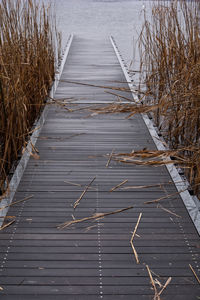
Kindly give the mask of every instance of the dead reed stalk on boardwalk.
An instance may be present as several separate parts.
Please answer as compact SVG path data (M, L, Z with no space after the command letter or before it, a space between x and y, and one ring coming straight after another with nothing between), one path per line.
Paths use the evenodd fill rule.
M157 279L155 281L152 275L153 272L150 269L148 265L146 265L146 266L150 280L152 286L154 291L154 295L153 300L161 300L160 296L170 283L172 279L172 277L169 277L164 284L164 285L160 283ZM156 286L157 282L159 285L160 289L159 293L157 288Z
M3 210L4 210L4 209L17 204L28 200L34 197L33 196L33 195L29 196L24 198L24 199L13 202L12 203L1 207L0 210L0 211Z
M141 77L141 85L142 93L146 92L146 100L145 104L154 105L158 105L158 108L152 112L157 126L163 131L164 137L168 142L171 149L184 148L182 154L186 159L190 160L190 167L185 171L192 185L200 183L200 81L200 39L199 0L188 1L184 0L176 1L164 1L158 0L153 2L151 19L150 20L144 12L144 25L140 37ZM196 187L196 194L200 193L198 185ZM186 150L188 147L195 151Z
M34 122L39 115L43 106L54 78L55 68L55 59L58 53L56 49L57 39L59 35L56 30L55 23L50 10L36 0L31 0L27 1L23 0L2 0L0 3L0 175L0 190L4 191L4 187L5 180L13 164L13 162L17 160L21 150L25 143L30 132Z
M108 160L106 164L106 168L108 168L112 158L112 156L114 152L114 147L113 149L109 156Z
M195 271L191 265L190 263L189 266L195 277L198 283L200 284L200 280Z
M63 229L70 226L74 224L85 222L85 221L96 220L103 218L107 216L115 214L120 213L133 208L133 206L129 206L129 207L113 211L105 213L98 213L94 214L91 216L80 219L75 219L71 221L68 221L57 226L58 229Z
M133 243L134 238L136 234L136 232L138 228L142 215L142 213L140 213L135 227L131 238L130 241L130 242L133 252L134 253L137 264L141 263L139 262L139 258L136 250Z
M112 192L119 188L128 182L128 180L127 179L123 181L112 188L111 188L109 192Z
M182 148L174 150L153 150L145 149L129 152L131 153L117 153L113 154L113 160L116 160L120 162L138 165L154 165L152 166L164 165L174 163L178 164L185 168L189 169L193 167L193 163L190 158L184 156L183 153L185 151L195 152L199 149L187 147L189 148ZM172 158L173 160L170 159Z
M132 103L134 104L120 103L121 102L117 103L113 102L114 103L103 105L102 107L94 108L93 107L89 109L91 111L96 114L104 114L123 113L129 113L129 116L128 114L127 119L133 116L138 113L146 113L157 109L158 107L158 105L144 105L138 104Z
M85 194L92 184L96 178L95 176L85 188L83 192L82 192L80 196L75 202L73 207L74 209L74 211L79 204L81 200Z
M5 224L0 227L0 231L8 227L14 223L15 221L15 219L13 219L13 220Z

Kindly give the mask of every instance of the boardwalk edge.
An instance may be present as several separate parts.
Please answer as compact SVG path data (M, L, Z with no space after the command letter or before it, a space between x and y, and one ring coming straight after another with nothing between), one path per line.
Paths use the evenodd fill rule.
M32 150L32 145L34 146L40 133L46 119L48 112L48 108L46 105L38 121L34 124L34 128L36 128L36 129L31 136L27 146L19 162L11 179L9 183L9 190L8 194L0 203L0 228L4 222L4 218L7 214L9 207L2 209L3 207L8 206L12 203L14 196L22 177L30 157L30 153ZM62 74L65 63L66 62L71 45L73 38L73 34L70 34L69 38L66 45L60 66L57 68L54 82L48 95L52 98L54 97L59 81Z

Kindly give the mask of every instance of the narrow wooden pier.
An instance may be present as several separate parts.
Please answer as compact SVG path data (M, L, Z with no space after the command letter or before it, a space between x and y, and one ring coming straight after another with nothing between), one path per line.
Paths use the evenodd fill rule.
M141 116L137 115L130 119L125 119L126 114L97 115L88 109L97 104L107 103L117 100L117 96L107 92L117 93L131 98L131 94L106 88L110 86L128 88L122 70L109 40L93 40L75 37L72 44L55 98L63 105L49 105L48 115L35 147L39 150L40 160L31 157L15 196L14 202L33 195L31 199L11 206L8 215L16 217L16 223L0 232L0 295L2 299L29 300L35 299L42 300L66 299L73 300L93 300L97 299L114 300L151 300L155 295L146 266L149 266L159 292L168 278L172 277L171 281L161 294L162 300L198 300L200 295L199 285L189 266L190 263L197 273L200 266L199 259L200 248L199 237L179 195L162 202L163 207L180 216L176 216L156 205L146 205L145 201L153 200L177 192L174 185L166 185L164 190L158 187L146 189L137 188L131 191L119 189L113 192L108 191L124 180L128 180L126 185L131 186L152 185L169 181L171 178L165 167L136 166L125 165L112 160L106 168L110 152L127 152L144 148L155 149L155 145ZM82 222L61 230L56 227L63 222L90 216L96 213L112 212L130 206L134 208L117 214L110 215L93 222ZM130 243L131 237L140 213L143 213L133 242L141 263L137 264ZM94 177L96 178L75 209L72 206Z

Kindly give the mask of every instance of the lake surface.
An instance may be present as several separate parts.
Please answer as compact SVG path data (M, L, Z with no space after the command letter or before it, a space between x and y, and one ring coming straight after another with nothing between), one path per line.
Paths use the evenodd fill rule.
M146 8L146 13L150 12L149 6L150 7L149 1L135 0L51 0L52 5L55 6L55 11L57 18L59 28L62 32L63 40L64 45L70 33L73 33L78 36L87 36L95 38L109 38L110 35L113 35L119 47L124 58L128 64L134 59L134 68L138 68L138 54L135 50L136 46L136 42L142 26L144 7Z

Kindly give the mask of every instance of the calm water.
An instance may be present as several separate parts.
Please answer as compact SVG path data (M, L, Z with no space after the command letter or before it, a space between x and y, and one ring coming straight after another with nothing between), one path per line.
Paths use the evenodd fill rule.
M121 51L128 64L135 57L134 61L138 59L137 51L135 51L136 44L143 20L143 8L145 7L147 12L149 12L149 1L135 0L51 0L51 2L55 8L59 29L62 31L63 41L65 43L69 34L72 32L76 35L81 36L89 36L95 38L107 38L111 35L114 36ZM135 69L138 64L135 64L134 67Z

